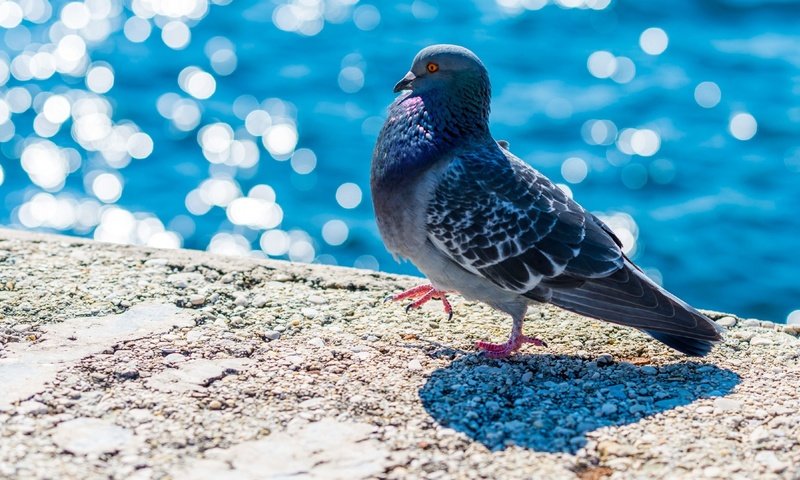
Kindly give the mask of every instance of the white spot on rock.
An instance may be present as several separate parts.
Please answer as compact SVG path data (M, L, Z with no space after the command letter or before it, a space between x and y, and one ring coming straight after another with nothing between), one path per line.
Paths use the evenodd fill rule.
M104 420L92 418L79 418L61 423L55 428L51 438L59 448L76 455L97 455L116 452L123 449L134 441L134 435L132 431Z
M324 418L319 422L307 424L291 423L288 431L273 434L264 439L245 442L226 449L216 449L206 452L206 460L189 460L184 467L172 472L172 477L201 479L232 478L370 478L381 474L387 464L389 453L385 446L370 437L376 428L366 423L346 423Z
M742 402L738 400L727 398L718 398L714 400L714 405L718 410L725 411L737 411L741 410L742 406Z
M417 359L415 359L408 362L407 367L410 370L415 371L419 371L423 368L420 361Z
M9 409L13 403L39 392L44 388L45 383L52 380L58 371L83 358L101 352L113 344L143 337L158 332L165 332L174 326L187 327L195 325L189 313L171 304L141 304L134 306L122 314L99 317L80 317L44 327L41 342L34 344L15 343L7 345L6 356L0 362L0 411Z
M179 364L178 368L168 369L150 378L146 384L148 388L166 392L179 393L190 391L201 391L216 380L228 375L237 373L253 362L247 359L230 358L213 360L203 359L192 360Z

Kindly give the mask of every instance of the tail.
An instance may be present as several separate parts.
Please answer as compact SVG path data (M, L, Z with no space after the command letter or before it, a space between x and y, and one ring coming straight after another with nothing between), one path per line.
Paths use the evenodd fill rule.
M690 356L695 356L702 357L709 353L715 342L707 340L704 340L669 334L656 331L644 331L652 337L672 348Z
M637 328L672 348L690 356L704 356L710 351L714 344L722 339L720 327L709 318L654 283L632 264L626 261L625 266L608 277L592 279L588 279L581 285L575 288L553 288L550 302L564 309L601 320Z

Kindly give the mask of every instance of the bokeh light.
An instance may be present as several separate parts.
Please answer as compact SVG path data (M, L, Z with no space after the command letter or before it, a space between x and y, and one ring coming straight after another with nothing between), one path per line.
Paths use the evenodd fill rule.
M297 173L303 175L313 172L317 164L317 158L315 154L311 149L301 148L294 152L291 159L291 165L293 170Z
M71 170L68 158L64 151L48 140L29 143L22 152L20 159L22 167L29 176L32 183L48 191L57 191L63 188L66 177Z
M239 234L221 232L214 235L211 240L208 247L209 252L222 255L237 256L244 256L249 254L250 250L250 243L247 238Z
M666 49L669 42L668 36L664 30L657 27L652 27L643 31L639 39L639 43L642 50L649 55L661 55Z
M133 16L127 20L124 25L124 36L130 41L136 43L141 43L147 40L152 32L152 28L148 20L137 16Z
M191 39L191 34L190 30L186 24L180 21L171 21L162 27L161 37L163 42L169 47L175 50L181 50L187 47Z
M381 21L380 11L373 5L364 4L357 7L353 13L353 20L357 28L364 31L370 31L375 29Z
M582 136L585 142L590 145L608 145L613 144L617 136L617 128L613 121L607 120L589 120L583 124L581 131Z
M698 251L727 234L751 245L752 264L765 265L771 279L792 278L789 262L776 262L754 226L766 222L798 230L792 215L800 166L797 58L788 41L796 28L772 3L739 4L726 23L701 10L688 17L677 5L638 7L608 0L500 0L459 4L458 16L440 0L412 0L401 5L363 0L280 0L252 3L223 0L64 0L0 0L0 173L4 224L88 236L107 241L173 248L184 246L226 254L262 256L415 273L410 264L396 264L381 244L369 204L369 159L392 97L391 89L421 43L459 40L479 54L489 70L493 83L492 132L511 141L510 150L555 180L558 187L590 208L599 208L648 273L662 272L666 286L700 305L782 320L799 305L784 299L767 306L728 284L729 296L706 287L722 276L740 275L725 260L734 254L692 256L681 235L687 234ZM557 23L558 29L534 29L520 37L521 27Z
M178 76L178 82L181 89L196 99L203 100L207 99L213 95L216 89L216 82L213 76L197 67L191 66L183 69Z
M204 51L210 62L212 69L219 75L224 76L231 75L236 69L238 65L238 58L235 51L235 47L233 43L225 37L217 36L207 41L205 46Z
M288 159L289 155L294 151L298 141L298 134L294 125L286 123L271 126L262 138L263 144L268 151L274 158L282 160Z
M45 100L42 110L45 119L54 124L60 124L66 121L70 116L71 105L68 99L60 95L53 95Z
M755 135L757 131L757 123L755 118L751 114L744 112L739 112L732 116L729 123L729 131L734 138L744 141L752 139Z
M611 213L598 213L597 217L610 227L622 244L622 249L625 254L629 256L635 255L636 251L639 232L638 226L634 219L628 214L620 212L613 212Z
M694 97L697 104L704 108L712 108L719 104L721 97L721 91L718 85L714 82L708 81L704 81L697 85L694 92Z
M336 195L336 202L342 207L346 209L352 209L357 207L361 203L362 197L362 193L360 188L357 184L348 182L341 185L337 188Z
M357 67L353 66L347 66L340 71L338 79L338 84L343 91L347 93L356 93L363 87L365 79L363 71Z
M94 178L92 182L91 189L94 195L101 201L105 203L115 203L121 197L122 191L122 181L116 175L109 173L101 173Z
M589 56L587 63L588 71L594 76L598 78L609 78L614 74L617 68L617 58L611 53L607 51L596 51Z
M291 240L288 234L281 230L274 229L265 231L261 236L259 242L260 247L268 256L278 257L287 254L291 245Z
M584 160L578 157L570 157L563 162L561 166L561 175L567 182L575 184L580 183L588 176L588 166Z
M347 224L341 220L335 219L325 223L322 228L322 237L326 243L332 246L338 246L343 244L348 239L349 231Z
M114 81L114 74L112 68L106 64L99 64L91 67L88 71L86 77L86 86L92 91L99 94L107 93L113 87Z

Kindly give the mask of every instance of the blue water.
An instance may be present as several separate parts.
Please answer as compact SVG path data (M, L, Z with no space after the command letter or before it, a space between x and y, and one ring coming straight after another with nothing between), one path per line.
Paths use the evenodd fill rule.
M581 9L540 1L415 2L277 1L194 2L200 14L191 19L169 12L170 1L154 1L162 15L136 11L143 19L128 21L135 14L116 0L92 2L90 18L74 5L63 15L64 2L27 1L29 19L0 18L0 40L0 98L19 103L20 86L32 94L33 106L5 115L0 104L0 224L134 243L183 247L263 256L262 244L275 256L414 274L413 265L396 263L383 249L373 220L368 183L370 154L395 82L403 76L417 50L431 43L460 43L474 50L489 68L494 92L492 127L495 137L510 141L512 151L572 191L577 200L624 230L634 259L672 291L696 306L783 322L800 304L800 239L800 2L763 1L583 2L603 9ZM49 52L68 33L85 39L86 50L65 48L63 55L114 70L113 88L90 94L84 66L63 75L34 64L40 80L18 69L5 79L3 66L39 51ZM76 100L88 97L121 130L146 132L154 147L146 158L129 160L119 137L103 137L94 145L86 139L106 127L90 122L76 131ZM219 180L223 206L258 185L270 186L276 195L254 195L271 220L251 228L241 214L218 205L189 212L186 197L211 192L210 177ZM210 124L226 124L235 139L250 144L245 168L204 157L197 133ZM284 130L273 139L291 151L269 155L261 139L246 130L244 117L253 109L265 109ZM179 72L191 65L211 74L217 85L209 99L194 99L179 86ZM67 98L72 114L59 128L33 125L51 93ZM179 128L156 107L179 97L201 111L197 126ZM184 49L172 49L162 39L161 28L170 21L188 25L192 37ZM336 201L336 190L344 183L358 184L364 197L354 208L345 208ZM642 47L660 49L658 31L641 45L639 36L651 26L662 29L669 41L662 53L646 54ZM45 149L29 151L27 172L19 156L40 137L52 135ZM111 194L93 183L100 173L112 173ZM586 62L595 51L611 52L595 56L594 75ZM176 32L179 45L182 25L172 24L164 31ZM53 164L67 169L52 181ZM221 49L215 70L209 57ZM306 149L290 162L292 148ZM61 122L55 106L48 115ZM36 152L51 160L36 163ZM258 243L265 230L274 232Z

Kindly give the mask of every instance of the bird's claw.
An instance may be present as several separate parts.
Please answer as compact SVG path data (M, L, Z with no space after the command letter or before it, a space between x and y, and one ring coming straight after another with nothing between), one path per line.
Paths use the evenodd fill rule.
M506 343L498 344L482 341L476 342L476 347L486 356L494 359L507 357L512 353L517 350L525 343L530 343L536 346L547 348L547 343L535 337L530 337L520 334L514 336L513 331L511 336Z
M432 299L442 301L444 310L448 317L448 321L452 320L453 314L452 307L446 297L445 292L437 289L430 284L416 287L406 291L393 295L389 296L384 299L385 302L402 300L407 298L415 300L411 303L405 306L406 314L413 309L419 308Z

